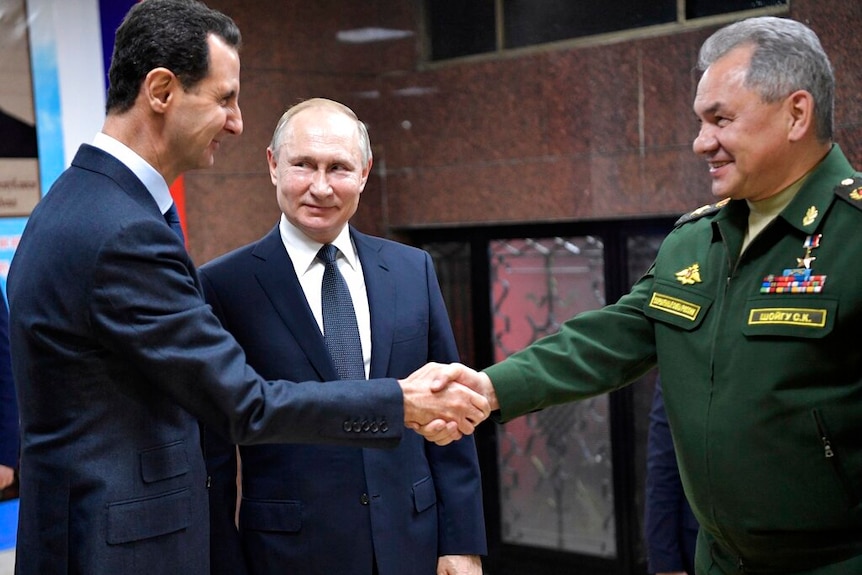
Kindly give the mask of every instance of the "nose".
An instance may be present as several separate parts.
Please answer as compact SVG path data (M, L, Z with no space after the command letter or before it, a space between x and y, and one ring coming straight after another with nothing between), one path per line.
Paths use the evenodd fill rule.
M231 108L228 113L225 124L225 130L234 135L239 136L243 131L243 123L241 110L238 104L234 104Z
M717 140L710 126L702 123L698 134L693 141L692 147L694 152L699 155L706 155L716 150L718 146Z
M329 183L325 167L313 171L311 185L311 191L316 194L324 194L332 190Z

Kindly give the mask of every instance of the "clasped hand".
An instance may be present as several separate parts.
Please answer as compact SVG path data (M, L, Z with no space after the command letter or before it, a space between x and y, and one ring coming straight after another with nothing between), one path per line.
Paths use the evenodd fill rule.
M490 381L485 374L471 369L461 364L445 364L429 363L399 382L404 393L405 413L405 425L421 434L428 440L442 446L473 433L476 426L488 417L496 398Z

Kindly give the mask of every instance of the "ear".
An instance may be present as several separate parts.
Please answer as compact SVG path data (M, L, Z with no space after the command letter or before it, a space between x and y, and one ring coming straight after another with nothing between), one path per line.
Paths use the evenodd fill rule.
M364 191L364 188L367 182L373 163L373 159L369 159L368 163L363 170L361 175L360 192Z
M788 139L793 142L803 139L806 135L813 134L815 130L814 100L812 95L807 91L803 90L799 90L789 95L786 100L787 109L789 114L789 124Z
M268 166L272 184L277 185L278 178L277 175L278 161L276 155L271 148L272 147L267 147L266 152Z
M166 68L160 67L152 70L148 73L142 85L142 90L151 109L159 113L163 113L171 101L172 95L175 90L180 88L179 81L175 74Z

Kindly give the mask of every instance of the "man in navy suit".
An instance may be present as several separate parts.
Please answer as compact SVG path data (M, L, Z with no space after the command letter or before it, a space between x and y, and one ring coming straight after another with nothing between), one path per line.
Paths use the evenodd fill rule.
M359 328L364 373L372 378L405 376L429 362L458 361L454 338L429 253L361 233L347 223L356 211L373 162L366 127L346 105L316 97L293 106L280 118L266 155L282 216L278 225L264 237L200 268L206 297L218 317L245 350L250 364L265 377L323 381L337 377L335 365L328 352L321 289L324 263L315 256L324 244L335 245L340 255L336 262L348 285ZM480 555L486 553L479 468L472 436L441 448L408 431L395 450L289 444L240 446L242 489L238 532L234 522L237 467L234 446L208 434L209 469L214 481L211 492L213 572L228 575L284 572L308 575L389 575L482 574ZM368 382L355 384L368 391L376 384Z
M644 529L648 562L648 572L657 575L694 575L694 557L699 526L684 493L664 402L660 379L657 377L649 418Z
M220 142L243 131L238 102L240 33L232 20L194 0L148 0L135 4L117 31L111 68L106 121L92 145L82 145L72 163L32 212L11 265L8 281L12 359L22 424L19 526L16 555L17 575L147 575L162 574L209 575L208 485L197 420L235 442L316 442L396 447L407 425L426 424L423 430L443 442L471 430L488 403L468 409L472 397L462 387L431 395L429 382L420 377L379 379L360 390L356 381L335 383L266 381L247 365L244 353L206 304L195 266L164 214L174 212L167 184L186 170L211 166Z
M0 289L0 490L2 499L13 498L17 493L16 472L18 468L19 450L19 427L17 403L11 365L9 337L9 322L8 309L2 289Z

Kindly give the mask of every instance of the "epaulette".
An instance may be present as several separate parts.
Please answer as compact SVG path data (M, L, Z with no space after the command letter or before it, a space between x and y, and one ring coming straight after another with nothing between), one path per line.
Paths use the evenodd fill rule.
M858 209L862 210L862 175L857 174L853 177L849 177L842 180L839 185L835 187L835 194L837 195Z
M682 216L675 222L674 227L677 227L681 225L718 211L731 200L729 197L715 203L702 206Z

